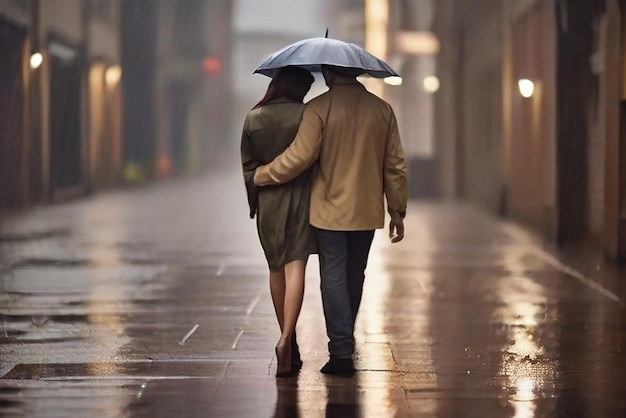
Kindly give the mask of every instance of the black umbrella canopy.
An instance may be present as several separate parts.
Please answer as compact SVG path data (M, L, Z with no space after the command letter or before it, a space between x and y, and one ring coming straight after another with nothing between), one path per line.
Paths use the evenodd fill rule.
M357 45L330 38L316 37L296 42L274 53L255 69L254 73L259 73L271 77L275 69L290 66L297 66L313 72L321 72L321 65L327 65L349 69L353 69L360 74L368 74L373 77L380 78L399 76L389 65Z

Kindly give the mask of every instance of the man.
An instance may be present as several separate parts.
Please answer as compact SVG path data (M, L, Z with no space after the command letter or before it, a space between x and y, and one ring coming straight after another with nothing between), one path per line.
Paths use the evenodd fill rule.
M309 223L315 228L319 252L322 300L328 337L329 361L321 369L321 373L351 376L355 371L352 356L354 352L354 327L361 299L367 261L375 229L384 228L384 196L390 213L389 235L393 243L401 241L404 236L404 219L407 203L407 177L406 162L394 113L389 104L366 90L356 79L359 71L346 68L323 66L323 74L329 90L307 103L296 137L290 146L270 163L256 170L254 181L259 186L285 183L296 177L312 165L316 164L312 178Z

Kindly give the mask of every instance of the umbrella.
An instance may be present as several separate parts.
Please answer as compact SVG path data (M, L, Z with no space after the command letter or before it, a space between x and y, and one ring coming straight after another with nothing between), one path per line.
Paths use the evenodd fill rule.
M271 77L275 69L288 66L297 66L313 72L321 72L321 65L328 65L345 68L355 69L359 73L364 74L366 73L373 77L382 78L398 75L390 66L358 45L330 38L316 37L299 41L287 46L271 55L255 69L254 73L259 73Z

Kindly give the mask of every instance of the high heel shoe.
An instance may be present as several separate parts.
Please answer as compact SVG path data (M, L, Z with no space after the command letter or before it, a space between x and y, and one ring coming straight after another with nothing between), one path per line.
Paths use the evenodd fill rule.
M301 369L303 365L303 362L300 355L299 348L296 337L296 333L294 332L291 337L291 362L292 370L297 371Z
M291 358L291 344L287 343L287 344L280 345L280 344L275 347L275 351L277 360L277 366L276 377L291 377L295 375L294 371L292 367Z

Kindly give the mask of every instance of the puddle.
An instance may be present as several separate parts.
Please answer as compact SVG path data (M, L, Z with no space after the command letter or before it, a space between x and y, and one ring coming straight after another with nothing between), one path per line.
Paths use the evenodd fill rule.
M99 263L97 259L93 260L89 259L57 258L33 257L31 258L27 258L17 261L10 266L13 268L44 267L61 268L82 267L105 268L112 267L106 263ZM119 265L124 266L152 266L162 264L162 260L159 260L151 258L142 258L124 257L120 259Z
M228 362L224 361L208 361L204 362L192 361L173 361L158 361L107 363L55 364L23 364L15 366L10 372L5 375L4 379L28 380L32 379L65 380L69 378L85 379L92 378L108 378L112 379L127 378L137 379L142 378L158 378L162 377L173 378L213 378L223 376Z

